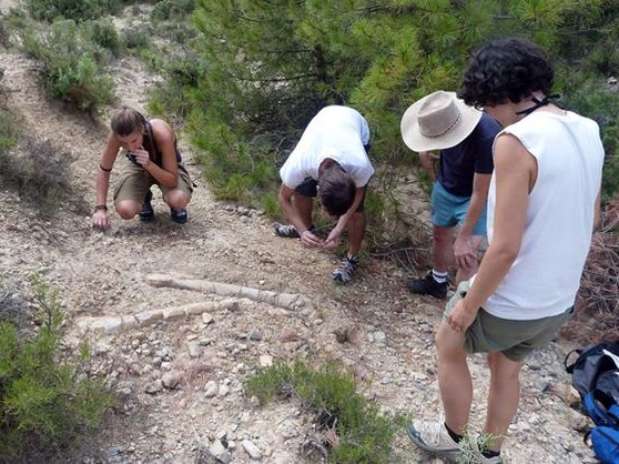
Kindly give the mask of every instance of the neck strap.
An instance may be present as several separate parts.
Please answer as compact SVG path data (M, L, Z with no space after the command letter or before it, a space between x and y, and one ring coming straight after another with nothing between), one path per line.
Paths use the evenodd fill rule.
M555 95L544 96L541 100L534 96L532 100L535 104L527 109L516 112L517 115L522 115L526 116L530 114L541 107L546 106L553 102L550 100L559 98L559 94L553 94Z

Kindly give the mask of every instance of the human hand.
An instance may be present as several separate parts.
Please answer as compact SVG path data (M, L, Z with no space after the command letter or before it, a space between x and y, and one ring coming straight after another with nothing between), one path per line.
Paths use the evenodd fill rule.
M324 243L324 248L331 250L335 249L338 246L342 230L338 225L332 229Z
M138 149L130 151L134 155L136 163L137 163L146 169L149 165L151 163L150 158L148 151L144 150L142 146Z
M111 225L111 223L108 216L107 211L103 210L98 210L93 213L92 219L93 227L96 229L104 230L109 228Z
M300 238L303 245L310 247L322 247L324 242L318 237L308 230L306 230L301 234Z
M468 269L474 267L477 259L476 254L476 246L472 236L466 236L458 235L454 244L454 254L457 266L461 269Z
M463 299L458 301L447 319L449 326L456 332L464 333L474 321L477 314L478 308L472 310L466 307Z

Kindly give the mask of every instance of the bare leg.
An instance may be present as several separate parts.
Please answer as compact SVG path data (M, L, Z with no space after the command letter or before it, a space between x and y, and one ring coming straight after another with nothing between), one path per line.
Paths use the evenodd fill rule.
M456 286L463 281L469 280L477 271L479 266L479 262L476 258L472 266L465 268L458 267L456 277ZM477 254L483 239L483 237L479 235L475 235L471 237L473 247Z
M292 197L292 205L297 211L305 227L309 228L312 224L313 198L304 196L296 193Z
M453 252L453 245L455 229L435 225L433 228L433 261L434 269L439 272L447 272L454 261Z
M445 414L445 422L452 431L458 434L463 434L467 425L472 401L472 383L464 349L464 335L452 329L444 320L440 326L436 338L438 357L438 370L439 386Z
M484 433L489 436L488 449L498 452L505 437L509 426L518 408L520 387L519 380L519 374L523 363L510 360L501 353L497 352L488 354L488 361L491 373L490 388L488 399L487 415Z
M357 255L360 251L365 231L365 216L363 212L355 212L350 218L347 225L348 239L349 241L348 256L352 257Z
M142 209L143 205L133 200L122 200L115 204L117 213L121 216L122 219L128 220L134 218Z
M173 189L175 190L168 191L164 198L164 200L170 207L178 210L186 208L190 200L190 196L186 193L179 189Z

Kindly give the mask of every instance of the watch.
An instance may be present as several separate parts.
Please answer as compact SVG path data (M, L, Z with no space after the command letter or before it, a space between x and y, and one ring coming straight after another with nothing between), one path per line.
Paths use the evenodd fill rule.
M101 205L96 205L94 208L94 212L101 210L107 211L108 209L106 205L104 204L99 204Z

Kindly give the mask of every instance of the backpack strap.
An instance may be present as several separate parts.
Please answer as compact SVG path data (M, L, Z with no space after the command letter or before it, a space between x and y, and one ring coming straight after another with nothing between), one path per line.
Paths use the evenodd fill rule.
M583 351L582 349L574 349L569 352L566 356L564 360L564 366L567 372L567 373L572 374L574 368ZM568 365L568 361L569 357L574 353L577 353L578 356L574 362Z

